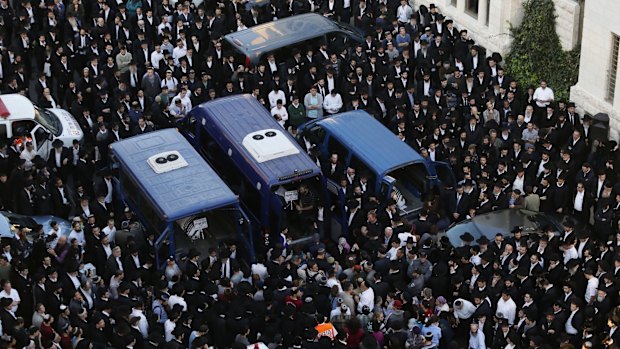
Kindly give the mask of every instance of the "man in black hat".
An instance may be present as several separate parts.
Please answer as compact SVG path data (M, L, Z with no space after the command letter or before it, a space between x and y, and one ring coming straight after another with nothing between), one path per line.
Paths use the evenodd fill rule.
M15 212L17 212L26 215L34 215L34 206L36 195L35 187L32 180L24 180L22 188L16 188L16 199Z
M492 210L499 210L508 208L509 204L508 198L506 194L502 191L503 185L499 182L495 182L493 186L493 190L489 198L491 204Z
M469 251L471 243L475 240L471 233L467 232L463 233L459 237L463 245L456 248L457 253L461 256L465 255L469 255Z
M50 152L49 157L47 162L49 168L55 176L57 176L64 180L65 180L68 173L71 168L72 162L72 154L70 150L64 146L62 141L58 139L55 139L52 144L53 148Z
M200 253L197 249L192 247L189 251L188 254L188 260L186 264L185 270L185 274L191 277L195 275L196 271L200 269L199 263L198 262L200 258Z
M556 313L553 308L551 308L544 312L544 318L541 322L541 334L545 340L548 345L555 342L558 335L563 332L562 318L557 316L560 312Z
M13 302L13 299L6 297L0 299L0 306L2 307L0 310L0 322L2 323L2 327L3 331L6 335L13 336L16 332L15 326L17 321L17 315L11 310Z
M123 269L125 273L125 279L133 280L139 277L143 266L143 258L140 254L140 250L138 244L132 241L128 245L128 249L124 252L129 252L125 257L123 261Z

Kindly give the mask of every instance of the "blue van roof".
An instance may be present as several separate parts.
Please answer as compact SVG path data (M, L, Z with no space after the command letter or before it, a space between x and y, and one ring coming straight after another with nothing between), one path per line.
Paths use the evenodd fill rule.
M250 59L255 64L263 54L288 46L311 39L321 37L326 34L335 32L344 34L351 39L360 43L364 41L364 35L360 30L345 23L337 22L319 14L312 13L308 13L285 18L270 22L257 25L244 30L228 34L223 39Z
M171 221L230 205L239 204L236 196L210 166L186 140L180 133L172 129L167 129L129 138L112 144L112 152L126 174L130 176L139 189L151 202L154 208L163 220ZM147 161L150 157L168 151L178 151L188 166L157 174Z
M344 146L348 149L352 149L358 158L362 159L373 172L384 176L394 169L407 165L426 161L423 157L409 146L401 141L383 125L372 116L364 111L352 111L334 115L316 122L318 124L336 138Z
M244 171L253 171L263 185L272 186L286 183L291 179L301 179L310 178L321 174L319 167L306 153L295 140L271 115L260 102L250 95L235 95L217 99L202 104L192 110L189 115L195 117L200 122L205 121L204 125L212 132L221 148L232 147L232 151L238 151L249 165ZM257 161L243 143L248 134L267 129L279 130L288 140L297 153L280 157L272 158L265 161Z

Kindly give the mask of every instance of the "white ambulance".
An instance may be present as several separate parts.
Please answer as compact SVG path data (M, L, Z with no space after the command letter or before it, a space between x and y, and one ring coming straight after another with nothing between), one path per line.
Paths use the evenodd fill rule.
M77 121L68 111L57 108L53 108L47 109L36 106L27 98L19 94L8 94L6 95L0 95L0 139L6 140L7 144L12 145L14 137L19 137L23 136L28 141L32 141L36 153L44 159L47 159L52 148L52 142L57 139L62 141L65 147L71 147L74 140L82 141L84 135Z

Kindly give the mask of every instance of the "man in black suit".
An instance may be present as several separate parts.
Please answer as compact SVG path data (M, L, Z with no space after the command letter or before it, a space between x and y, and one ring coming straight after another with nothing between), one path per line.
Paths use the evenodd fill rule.
M481 192L479 195L479 203L477 207L476 208L476 214L478 215L490 212L492 211L492 203L489 198L489 194L485 192Z
M34 301L32 281L28 274L28 266L24 263L19 263L16 268L16 274L11 283L13 288L18 291L21 299L17 313L17 315L27 319L25 323L30 323L31 315L34 309Z
M340 177L344 175L344 167L339 161L339 155L336 153L332 153L330 157L328 162L324 166L323 171L324 175L328 177L331 181L338 182Z
M581 342L581 336L583 328L584 322L584 316L581 310L582 301L579 299L574 299L570 304L569 312L568 317L565 323L565 328L566 332L569 336L570 342L577 347L579 347Z
M123 269L127 278L130 280L134 280L140 276L140 272L142 268L143 263L141 259L140 252L139 248L137 244L132 242L129 247L128 253L125 257L123 265Z
M374 281L370 286L373 290L376 296L380 296L383 300L386 297L392 288L390 284L385 281L382 280L382 275L378 272L373 274L374 276Z
M226 250L222 252L219 260L215 262L212 268L218 276L219 274L221 278L226 278L230 279L234 272L240 268L240 264L236 259L230 258L230 251Z
M24 184L23 188L18 190L17 194L15 212L26 215L34 215L34 202L36 193L34 185L31 180L27 180Z
M358 229L359 229L364 225L366 217L364 210L363 210L359 201L354 199L350 199L347 204L348 211L347 212L347 221L349 234L351 234Z
M0 305L2 308L0 311L0 322L2 323L2 327L3 331L6 335L11 336L15 335L16 331L15 327L17 319L16 314L11 310L13 302L13 299L6 297L0 299Z
M554 190L551 186L548 178L542 178L541 183L539 187L537 192L540 198L540 211L546 213L553 213L555 204L554 194Z
M571 213L570 206L572 200L569 189L568 185L566 185L565 180L566 176L562 173L558 178L554 190L554 211L557 213L564 214Z
M72 162L72 152L67 148L63 146L63 142L59 139L55 139L52 144L53 148L50 152L48 160L48 166L53 173L57 176L65 180L71 168Z
M462 184L458 184L454 193L450 196L450 200L448 204L450 213L450 218L453 222L457 222L461 221L466 218L467 212L468 214L470 203L470 199L469 195L465 193Z
M467 144L480 144L482 140L483 136L483 129L477 122L476 118L470 117L468 125L464 128L467 136L466 138Z
M53 75L56 79L58 88L58 102L63 103L65 99L65 92L69 87L69 82L73 80L73 68L69 64L68 58L66 54L62 54L59 61L53 66Z
M491 205L493 210L499 210L508 208L509 201L507 195L502 191L502 187L501 183L497 182L493 186L493 191L490 196Z
M217 40L223 36L228 32L226 28L226 24L224 22L220 17L216 17L213 13L209 12L207 15L207 20L206 25L211 34L211 40Z
M105 226L107 221L111 216L112 209L111 204L105 202L105 194L99 193L95 202L91 203L90 208L91 206L91 211L95 217L95 221L97 226L101 227Z

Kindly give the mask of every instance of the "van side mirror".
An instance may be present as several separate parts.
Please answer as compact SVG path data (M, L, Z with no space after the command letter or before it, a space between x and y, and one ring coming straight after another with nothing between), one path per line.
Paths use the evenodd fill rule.
M48 133L48 140L52 141L54 140L54 136L50 133Z

